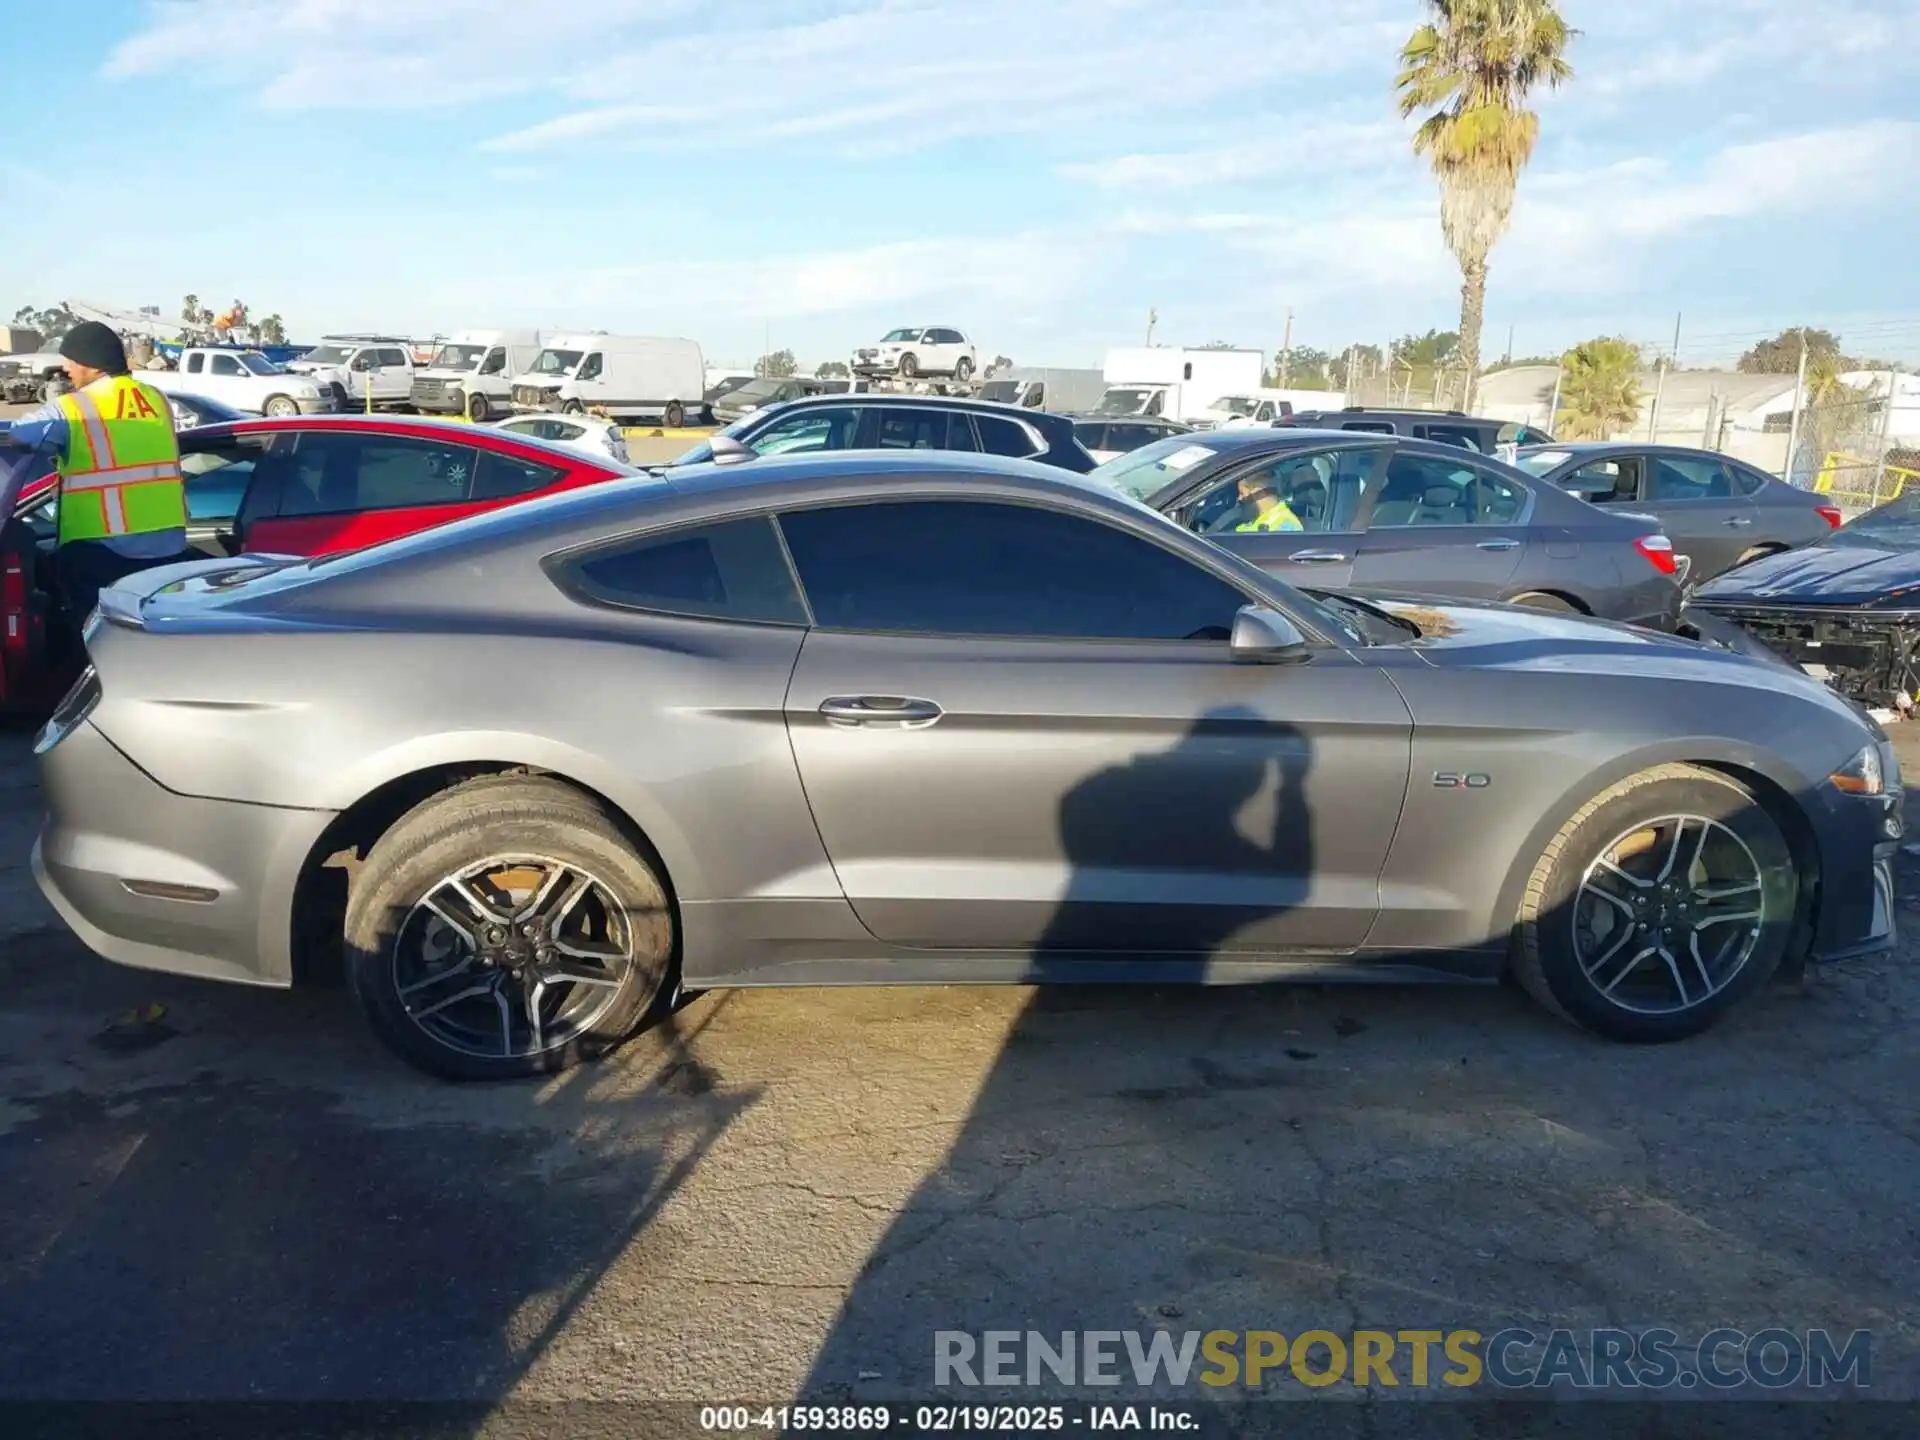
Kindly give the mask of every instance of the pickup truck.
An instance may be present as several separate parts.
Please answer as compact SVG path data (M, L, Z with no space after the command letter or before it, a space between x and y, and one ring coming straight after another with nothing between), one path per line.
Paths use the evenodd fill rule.
M36 403L48 399L47 380L64 373L64 359L56 350L21 354L9 354L0 358L0 399L10 403Z
M245 413L279 417L330 412L338 407L329 393L309 377L295 374L274 365L257 352L218 347L189 347L181 350L177 370L140 369L135 376L166 394L200 395Z
M325 336L320 343L299 358L289 362L288 369L310 379L332 395L338 409L360 409L366 405L370 391L375 408L409 405L416 375L410 340L383 336Z

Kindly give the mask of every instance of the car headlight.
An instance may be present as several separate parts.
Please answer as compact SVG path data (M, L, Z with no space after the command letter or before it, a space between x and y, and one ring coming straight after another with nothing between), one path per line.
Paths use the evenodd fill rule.
M1829 782L1845 793L1866 796L1876 796L1885 793L1887 788L1887 766L1878 742L1865 745L1846 765L1829 775Z

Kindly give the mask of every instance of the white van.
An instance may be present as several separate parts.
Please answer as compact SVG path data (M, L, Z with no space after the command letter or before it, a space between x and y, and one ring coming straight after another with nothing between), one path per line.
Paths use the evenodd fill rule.
M512 407L519 411L555 410L573 414L592 409L620 419L657 418L670 428L683 424L688 414L700 412L705 394L705 367L699 344L689 339L575 333L549 336L530 368L513 380Z
M479 423L510 408L513 377L531 367L541 347L541 335L536 330L469 329L453 332L437 345L427 366L415 372L410 395L412 406L424 413L466 414Z

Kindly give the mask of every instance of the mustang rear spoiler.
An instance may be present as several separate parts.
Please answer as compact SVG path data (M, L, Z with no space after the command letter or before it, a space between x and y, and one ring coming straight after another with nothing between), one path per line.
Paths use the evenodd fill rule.
M146 630L144 609L148 600L171 584L190 579L207 579L265 568L275 568L303 561L305 557L262 554L248 554L237 557L220 559L212 558L150 568L130 574L99 593L98 614L101 619L123 629Z

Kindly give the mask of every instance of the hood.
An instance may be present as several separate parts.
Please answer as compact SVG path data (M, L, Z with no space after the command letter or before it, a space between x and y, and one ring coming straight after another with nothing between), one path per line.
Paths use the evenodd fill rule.
M1652 674L1666 679L1698 681L1776 692L1796 686L1825 706L1853 715L1853 708L1827 686L1797 670L1695 640L1586 616L1499 604L1367 594L1365 599L1420 626L1424 635L1411 646L1430 663L1442 668L1525 669L1603 676Z
M1920 551L1899 548L1850 536L1841 542L1829 541L1781 553L1749 563L1702 586L1694 595L1699 603L1710 606L1713 602L1776 604L1867 605L1892 601L1895 592L1920 587ZM1920 596L1913 604L1920 609Z

